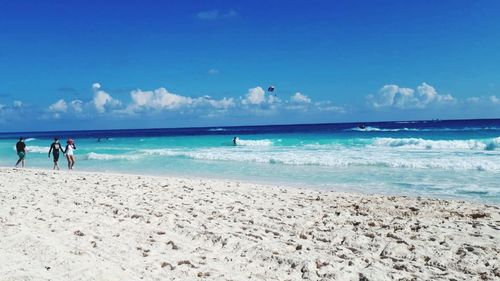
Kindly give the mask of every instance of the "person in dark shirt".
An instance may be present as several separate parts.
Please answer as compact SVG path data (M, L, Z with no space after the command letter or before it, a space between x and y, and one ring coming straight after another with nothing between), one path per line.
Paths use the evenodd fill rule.
M60 151L63 151L63 149L60 143L59 144L59 140L56 136L54 139L54 141L51 145L48 154L48 158L50 158L52 152L54 165L53 169L56 170L56 169L59 170L58 162L60 154Z
M18 166L21 162L23 169L25 165L26 148L26 144L24 143L24 139L22 136L16 144L16 148L17 154L19 158L17 162L16 163L15 167L19 167Z

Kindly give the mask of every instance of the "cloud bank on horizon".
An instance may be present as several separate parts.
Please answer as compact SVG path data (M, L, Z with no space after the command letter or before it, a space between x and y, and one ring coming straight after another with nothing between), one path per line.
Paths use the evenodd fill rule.
M377 97L369 94L368 98L374 108L382 108L387 107L399 109L424 109L428 106L433 105L450 105L457 101L451 94L443 95L439 95L434 87L424 82L419 86L418 86L416 91L410 88L404 88L397 85L386 85L381 88Z
M111 94L103 90L100 83L95 83L91 86L94 93L92 100L86 104L77 99L68 101L69 106L65 100L61 99L48 106L47 111L54 113L66 113L69 107L74 113L83 113L83 106L89 111L95 111L100 114L136 116L141 113L159 113L167 111L174 112L187 110L194 114L204 113L210 115L216 112L223 114L233 109L240 111L245 111L249 114L256 114L255 109L271 111L276 114L283 109L315 111L330 111L338 113L346 113L346 109L339 105L334 105L334 101L314 101L308 96L297 91L288 97L279 97L273 93L267 92L260 86L248 89L247 93L238 98L228 97L216 99L209 96L191 97L181 95L170 92L165 88L161 87L154 90L144 90L138 89L130 91L130 100L124 101L113 98ZM392 84L388 84L381 87L376 95L370 94L366 96L370 109L377 110L386 109L402 111L407 110L425 110L429 108L444 107L448 108L462 104L473 106L480 104L500 105L500 98L494 95L488 96L472 96L460 101L449 94L440 95L433 86L424 82L415 89L403 87ZM19 101L13 101L14 107L21 107L23 103ZM54 117L59 119L60 115Z
M463 110L463 108L482 108L490 110L495 114L500 114L500 98L495 95L485 96L472 96L465 99L458 99L449 94L441 94L431 85L423 82L414 89L393 84L384 85L374 94L365 95L365 103L339 105L330 100L315 100L307 95L299 92L286 96L277 95L258 86L249 89L237 98L233 97L214 98L208 95L193 97L173 93L163 87L151 90L134 89L130 91L127 98L117 99L97 82L91 85L88 99L58 99L45 106L39 104L33 105L20 100L15 100L10 104L0 104L1 125L13 124L25 120L28 113L31 121L43 123L52 120L49 124L58 124L58 121L70 119L76 122L94 120L106 121L100 128L112 128L121 121L139 120L147 124L147 120L186 118L188 120L213 120L224 125L242 124L237 120L259 120L259 118L276 118L276 120L295 120L291 116L322 116L327 118L319 121L329 122L329 118L334 119L364 110L373 115L380 113L426 112L445 109L451 112ZM193 126L211 124L198 121L190 124ZM236 123L223 123L229 119ZM76 129L88 128L76 125ZM56 126L51 129L61 129Z
M127 118L139 118L166 113L179 113L201 117L227 116L229 117L236 113L252 116L279 114L284 110L316 111L330 111L340 113L346 112L341 106L336 106L330 101L313 102L307 95L297 92L289 97L281 98L274 94L266 91L260 86L248 89L247 93L238 98L228 97L217 99L207 95L196 97L185 96L173 93L163 87L152 90L137 89L130 91L128 100L119 100L103 89L100 83L95 82L92 86L93 97L86 102L78 99L70 100L60 99L51 104L46 108L39 108L44 112L52 114L39 116L45 119L49 118L58 119L67 114L73 117L81 118L98 115L103 116Z

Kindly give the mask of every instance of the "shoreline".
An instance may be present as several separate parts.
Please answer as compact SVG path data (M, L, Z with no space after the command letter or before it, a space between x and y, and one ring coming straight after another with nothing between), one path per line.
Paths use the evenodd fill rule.
M500 277L500 207L473 202L427 198L362 194L220 180L86 172L82 171L71 172L36 169L0 168L0 252L0 275L9 280L122 280L126 279L165 280L384 280L412 279L461 280L493 280Z
M70 171L64 166L59 170L53 170L50 168L33 167L19 168L4 166L0 166L0 171L6 169L11 169L50 172L56 172L72 174L77 173L98 174L120 176L128 176L147 177L163 179L201 180L206 180L220 182L236 182L241 184L265 186L270 187L279 187L289 189L294 189L315 191L324 192L330 192L342 194L349 194L361 196L393 196L412 199L424 199L450 201L458 203L468 202L468 203L500 207L500 202L484 200L483 198L471 198L452 196L437 196L422 194L412 194L408 192L401 193L399 192L365 192L354 186L342 186L337 189L329 189L324 186L312 184L298 183L290 183L278 181L274 182L270 181L251 179L229 178L221 177L174 174L161 175L156 173L138 173L131 171L115 171L111 170L103 171L96 171L81 169L77 169Z

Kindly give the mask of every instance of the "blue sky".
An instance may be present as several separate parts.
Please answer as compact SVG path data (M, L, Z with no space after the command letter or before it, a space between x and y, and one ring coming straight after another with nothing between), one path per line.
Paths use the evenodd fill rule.
M266 124L425 119L442 118L500 118L500 1L199 1L0 1L0 131L53 130ZM269 85L277 87L273 95L266 91Z

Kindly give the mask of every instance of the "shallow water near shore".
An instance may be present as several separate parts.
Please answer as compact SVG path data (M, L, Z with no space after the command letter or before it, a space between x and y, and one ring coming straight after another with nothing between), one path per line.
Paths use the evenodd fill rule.
M362 126L358 124L335 124L199 128L58 132L0 133L0 166L12 166L16 159L14 145L19 134L26 137L28 150L27 162L29 167L51 168L51 161L46 157L53 135L76 138L77 170L159 175L206 177L294 185L308 186L321 189L473 200L498 204L500 198L500 119L483 120L425 121L367 123ZM61 159L60 166L65 169L65 159ZM236 135L239 139L235 146L232 140Z

